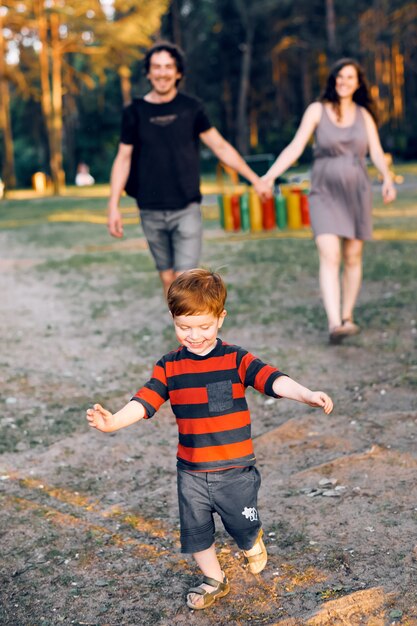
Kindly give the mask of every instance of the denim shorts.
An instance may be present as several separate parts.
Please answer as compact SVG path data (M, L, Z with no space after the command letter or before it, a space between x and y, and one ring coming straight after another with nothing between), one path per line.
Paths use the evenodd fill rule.
M177 469L177 478L180 519L180 525L181 553L193 553L208 549L214 543L215 527L213 513L217 513L220 517L225 529L241 549L248 550L254 545L261 525L257 507L257 497L261 481L260 474L255 466L208 472L193 472Z
M141 224L158 271L164 271L170 269L177 271L183 271L198 267L202 248L202 220L200 206L196 201L182 209L174 210L140 210Z

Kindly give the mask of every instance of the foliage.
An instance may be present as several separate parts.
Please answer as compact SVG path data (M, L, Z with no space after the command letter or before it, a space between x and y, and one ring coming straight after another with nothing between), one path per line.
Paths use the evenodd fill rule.
M330 53L326 30L326 1L314 0L308 3L302 0L246 3L254 30L252 59L247 109L252 152L277 152L285 146L298 124L305 107L320 95L329 66L335 57L350 56L357 58L364 66L380 108L382 139L387 149L407 158L416 154L417 122L412 112L417 93L415 38L417 33L417 10L415 4L404 0L387 0L370 3L364 0L333 0L336 22L336 49ZM214 121L229 139L237 143L237 119L242 55L245 44L245 23L239 10L243 4L235 0L176 0L163 24L165 34L183 44L191 67L197 70L192 79L192 89L207 101ZM177 27L173 29L172 8L177 7Z
M78 162L86 161L98 183L107 181L118 141L122 105L130 99L131 82L133 92L143 94L148 85L141 75L141 59L146 48L155 38L169 38L184 48L187 59L187 71L182 87L204 101L213 124L234 144L247 153L276 153L290 141L306 106L320 94L329 65L336 56L354 56L363 64L379 106L383 146L397 157L410 158L417 156L417 119L413 114L417 96L417 61L415 43L417 32L417 11L415 3L405 0L327 0L263 0L248 2L230 0L115 0L112 14L106 13L98 0L84 0L74 3L63 0L49 0L45 4L48 14L57 13L60 25L59 53L62 64L62 138L66 179L72 183ZM39 77L39 29L33 11L35 0L4 0L2 7L8 55L19 54L20 64L8 65L7 79L11 94L11 114L17 177L19 185L28 185L33 171L42 170L50 174L49 162L51 155L45 116L40 104L42 92ZM334 43L329 42L328 6L333 5L335 18ZM310 159L308 150L302 159ZM53 44L49 31L48 43Z
M38 167L52 175L55 190L59 191L64 178L61 174L62 151L64 147L67 172L73 177L75 170L78 149L76 135L80 121L79 110L84 94L94 93L100 113L99 118L105 124L105 84L108 77L119 76L125 97L130 98L127 65L143 54L143 48L151 43L150 37L159 29L160 17L167 7L167 0L144 0L139 3L133 0L115 0L113 14L105 13L99 0L79 0L76 4L60 0L28 0L20 2L8 0L7 6L1 8L9 44L4 52L9 56L13 52L15 58L8 58L9 66L15 64L17 55L25 71L24 75L28 81L27 98L42 102L42 121L46 131L43 138L44 150L39 152ZM22 86L21 79L12 95L17 99ZM19 162L18 170L26 169ZM112 136L117 135L113 125ZM120 102L116 109L120 113Z

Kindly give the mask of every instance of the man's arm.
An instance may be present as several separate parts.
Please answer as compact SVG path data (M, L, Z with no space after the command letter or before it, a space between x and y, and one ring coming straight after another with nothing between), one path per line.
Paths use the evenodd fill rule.
M269 185L264 182L249 166L235 148L228 142L224 138L217 130L213 127L208 130L200 134L201 140L210 148L220 161L231 167L248 180L254 187L259 196L266 197L270 195Z
M118 205L129 175L133 149L133 145L120 143L117 154L112 167L110 181L110 196L108 204L108 229L110 234L115 237L120 238L123 236L123 226L121 214Z

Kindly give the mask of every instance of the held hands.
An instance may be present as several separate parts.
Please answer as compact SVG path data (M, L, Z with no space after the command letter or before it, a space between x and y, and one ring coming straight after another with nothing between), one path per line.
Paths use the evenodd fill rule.
M383 183L382 184L382 194L383 200L385 204L389 203L395 200L396 198L396 190L392 181L391 177L384 179Z
M269 191L269 195L272 195L273 192L275 179L268 176L268 173L261 177L261 179L267 187Z
M95 428L103 432L112 432L112 422L113 416L110 412L106 410L99 404L95 404L92 408L88 409L86 413L86 418L88 422L90 427Z
M326 415L330 414L333 409L333 402L331 398L325 393L321 391L310 391L305 398L305 403L309 405L309 406L323 408L323 410Z
M262 177L253 183L253 186L256 192L263 200L269 197L271 197L272 193L273 185L273 180L270 185L269 181L265 180L265 177Z

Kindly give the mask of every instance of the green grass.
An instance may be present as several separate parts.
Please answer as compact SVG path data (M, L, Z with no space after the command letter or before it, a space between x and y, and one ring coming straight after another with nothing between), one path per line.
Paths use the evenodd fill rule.
M93 211L105 213L107 201L106 198L99 196L93 197L80 195L78 196L63 196L61 197L49 196L27 199L4 199L0 201L0 227L2 221L15 219L18 220L36 220L42 218L46 218L52 214L64 211L80 210L87 211ZM125 196L121 201L121 208L135 208L135 201Z
M77 272L90 282L90 287L95 290L91 280L97 272L107 272L110 268L116 270L117 279L112 286L118 295L129 290L132 281L137 281L140 267L141 292L147 297L155 293L154 266L147 250L128 251L123 249L117 250L118 241L110 239L104 224L52 222L41 221L55 213L81 210L105 212L105 197L84 197L80 195L55 198L50 197L27 200L3 200L0 204L0 225L16 219L16 226L13 230L13 239L25 246L25 255L44 259L37 271L43 274L56 270L66 280L70 273ZM319 267L312 240L274 239L239 241L219 239L206 244L203 262L214 269L219 269L227 278L229 285L229 307L232 312L247 313L253 308L253 298L265 306L270 299L278 303L280 293L285 295L300 278L315 277ZM415 276L414 243L384 242L371 242L365 246L364 279L372 281L393 281L403 286ZM408 231L417 229L417 217L376 217L375 228L396 228ZM416 208L416 191L399 186L399 198L393 207L401 209ZM136 225L126 225L126 239L139 236L142 230ZM306 309L307 320L314 324L317 317L317 308ZM298 304L288 308L287 314L298 317L303 311ZM267 312L262 320L267 324L276 322L276 315L272 312ZM243 278L239 273L239 280L235 281L236 270L244 265L249 269ZM417 164L406 164L407 175L414 175L417 171ZM377 197L374 205L380 210L388 212L392 207L384 207ZM409 293L395 294L394 300L398 301L400 295L409 303ZM40 220L39 223L25 225L27 219ZM57 256L53 250L58 246L65 249ZM131 199L123 198L123 205L132 206ZM389 297L384 304L387 308L393 307ZM279 294L275 289L279 284Z
M105 244L109 239L105 225L97 225L85 223L57 222L52 223L52 234L47 235L44 228L45 222L58 214L84 211L99 216L105 216L106 210L108 187L102 186L86 191L71 187L64 197L38 197L27 199L3 199L0 203L0 227L22 230L22 239L26 237L29 244L40 241L49 247L53 246L55 240L63 238L68 245ZM375 226L381 228L416 229L417 218L408 216L389 217L389 211L393 208L400 210L417 209L417 164L409 163L395 167L397 173L405 174L405 185L397 185L398 197L395 203L387 207L383 203L379 190L375 187L374 207L379 211L387 211L387 216L378 216L375 220ZM129 210L129 215L136 216L136 208L134 200L125 196L121 201L121 207ZM140 232L136 224L126 226L127 237L136 236ZM205 225L209 228L216 224L208 219ZM374 170L370 169L371 178L375 180ZM295 169L290 172L295 173L300 170ZM31 233L25 232L29 226ZM299 171L306 171L304 167Z
M391 242L370 242L365 245L364 252L364 279L374 281L394 281L399 284L404 285L416 277L415 270L415 263L416 243L389 241Z
M74 271L83 271L91 275L99 268L103 269L108 266L119 268L124 273L133 274L138 272L138 266L141 273L154 272L154 266L147 252L136 251L120 252L111 251L109 252L94 252L79 254L73 254L67 259L49 259L37 267L38 272L57 271L63 275L71 273Z

